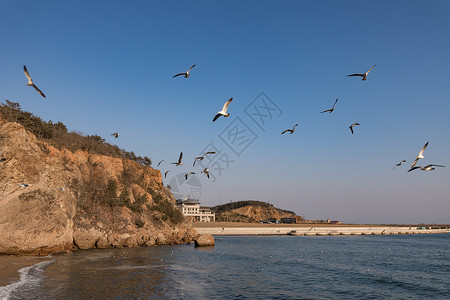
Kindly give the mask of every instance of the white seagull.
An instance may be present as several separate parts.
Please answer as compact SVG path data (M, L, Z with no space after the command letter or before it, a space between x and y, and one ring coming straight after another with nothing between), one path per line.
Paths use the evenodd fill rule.
M164 160L162 160L157 164L158 168L160 165Z
M290 132L288 133L293 134L295 131L296 126L298 126L298 124L295 124L292 129L288 129L284 130L281 134L283 134L287 132Z
M110 134L116 138L120 137L119 136L119 133L115 132L115 133Z
M195 64L191 66L187 71L183 73L179 73L173 76L173 78L174 78L178 76L184 75L185 78L188 78L190 75L189 71L194 67L195 67Z
M24 66L24 71L25 75L28 80L27 86L32 86L39 94L45 98L47 98L46 97L42 91L34 84L32 79L25 65Z
M170 164L176 164L174 165L179 166L183 164L182 159L182 157L183 155L181 151L178 161L179 162L173 163Z
M189 172L185 174L185 179L187 180L188 179L188 175L195 174L197 173L194 172Z
M442 165L429 164L429 165L422 167L424 166L417 166L413 167L409 170L408 171L408 172L418 169L425 171L431 171L435 169L435 167L446 167Z
M203 156L196 157L194 161L193 166L195 166L196 161L199 160L200 160L200 161L204 159L206 155L211 154L216 154L216 152L212 151L208 151L210 152L206 152Z
M204 169L204 170L200 172L206 174L207 178L210 178L209 173L209 169L205 168Z
M213 122L217 120L220 116L228 117L230 114L231 113L227 113L227 109L229 105L233 99L233 97L229 99L224 105L221 111L219 111L215 117L214 116Z
M362 79L364 82L367 78L368 73L376 66L376 64L370 68L366 73L358 73L347 75L348 76L358 76L362 77Z
M395 165L394 165L393 169L396 167L401 166L403 162L406 162L406 160L401 160L400 162Z
M335 101L335 102L332 108L331 109L327 109L327 110L320 112L322 113L329 112L330 113L334 111L336 103L338 102L338 97Z
M358 123L354 123L350 126L349 127L350 131L351 129L352 134L354 134L353 127L357 125L361 125Z
M418 161L420 159L424 158L423 154L425 149L426 149L429 143L430 142L427 142L420 151L418 155L411 166L411 169L414 168L414 167Z
M26 188L30 186L29 185L24 183L21 183L17 185L20 187Z

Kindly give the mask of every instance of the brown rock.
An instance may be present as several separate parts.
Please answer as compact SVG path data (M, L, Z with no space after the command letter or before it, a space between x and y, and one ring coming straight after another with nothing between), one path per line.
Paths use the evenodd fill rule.
M81 230L76 230L73 234L73 236L74 244L79 248L84 250L94 248L96 243L99 237L95 235L89 232L88 232Z
M206 247L215 246L215 240L213 236L209 234L201 234L199 237L194 240L195 246L196 247Z

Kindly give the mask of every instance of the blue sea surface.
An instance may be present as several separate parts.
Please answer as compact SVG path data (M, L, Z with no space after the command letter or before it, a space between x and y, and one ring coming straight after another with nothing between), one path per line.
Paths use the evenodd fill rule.
M450 234L430 234L424 235L348 236L303 237L299 236L254 236L216 237L216 246L212 248L196 248L192 245L162 246L146 248L114 249L79 251L69 254L54 255L51 263L46 264L42 271L36 273L39 280L33 279L31 284L22 284L8 294L8 299L450 299Z

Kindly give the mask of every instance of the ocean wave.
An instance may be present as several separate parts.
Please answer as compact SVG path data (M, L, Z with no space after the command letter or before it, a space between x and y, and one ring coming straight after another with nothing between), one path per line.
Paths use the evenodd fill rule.
M45 267L54 262L54 260L50 260L46 261L42 261L32 266L26 267L19 270L20 276L19 281L18 281L6 286L0 287L0 300L6 300L10 298L16 290L26 285L33 285L37 283L41 280L41 275Z

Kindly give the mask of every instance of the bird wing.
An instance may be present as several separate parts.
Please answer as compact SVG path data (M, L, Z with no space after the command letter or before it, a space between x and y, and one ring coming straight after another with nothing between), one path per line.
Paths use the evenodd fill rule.
M376 64L370 68L366 73L366 74L370 72L376 65Z
M221 115L222 114L218 114L214 117L213 122L217 120Z
M354 134L353 129L353 125L349 126L350 131L351 129L352 134Z
M189 68L187 72L189 72L194 66L195 68L195 64L193 65Z
M159 165L165 160L161 160L158 164L157 166L161 166Z
M423 155L424 150L427 148L429 142L427 142L424 146L419 153L418 157L424 156Z
M332 110L333 109L327 109L327 110L320 112L323 113L328 112Z
M359 76L364 77L365 74L356 73L354 74L346 75L349 76Z
M25 65L24 66L24 71L25 75L28 80L28 84L32 84L33 82L31 76L30 76L28 71Z
M233 97L229 99L224 105L222 109L222 110L225 114L229 105L233 99Z
M409 172L423 167L419 166L413 167L413 165L410 169L410 170L407 171Z
M333 106L333 110L334 110L336 103L337 105L338 99L338 97L335 101L335 102Z
M166 177L169 171L166 171L164 175L166 179Z
M176 76L186 75L186 73L179 73L175 75L174 74L173 78L178 77Z
M288 129L284 131L280 134L283 134L291 130L289 129Z
M417 163L419 159L420 158L416 158L411 166L411 169L414 168L414 167Z
M203 155L211 154L215 154L217 153L213 151L209 151L207 152Z
M42 91L34 84L30 85L35 88L35 89L39 94L45 98L46 98L46 97Z
M446 167L442 165L430 164L426 166L424 167L426 168L435 166L433 167Z
M181 151L179 158L178 163L181 163L183 154Z
M298 126L298 124L295 124L293 127L293 129L296 129L294 128Z
M194 161L193 166L195 166L196 161L202 157L196 157Z

